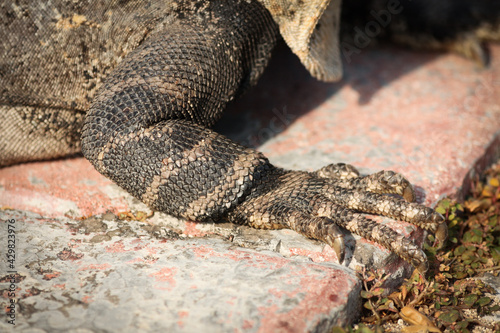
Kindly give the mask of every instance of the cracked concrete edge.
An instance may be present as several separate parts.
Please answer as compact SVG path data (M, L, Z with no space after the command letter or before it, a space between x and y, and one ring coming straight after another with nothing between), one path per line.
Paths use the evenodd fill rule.
M248 332L279 331L291 326L300 331L324 331L335 325L345 325L353 322L359 314L361 283L349 269L328 263L315 263L303 257L287 258L273 251L245 249L219 239L179 237L169 233L159 234L157 227L143 222L111 220L94 217L78 221L67 218L44 218L29 212L6 210L0 212L2 222L0 237L1 244L7 244L7 225L9 220L15 220L16 238L16 259L13 267L7 267L7 261L0 262L0 273L14 269L17 273L0 275L1 305L5 310L9 302L8 292L13 280L17 302L16 330L29 331L34 328L49 332L65 332L70 330L85 329L95 332L106 331L144 331L167 330L173 332L189 332L197 329L206 332L227 332L235 329ZM0 321L0 330L12 328L6 321Z

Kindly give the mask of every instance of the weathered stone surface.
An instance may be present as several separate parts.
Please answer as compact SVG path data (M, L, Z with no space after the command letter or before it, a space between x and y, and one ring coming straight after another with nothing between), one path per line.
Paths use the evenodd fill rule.
M217 239L175 237L163 232L163 227L155 228L144 222L128 222L96 218L80 221L64 218L43 218L37 214L14 211L1 211L0 216L1 221L16 221L1 224L0 244L7 244L7 225L14 225L16 244L16 258L12 268L4 260L0 263L1 289L10 289L12 275L16 277L15 288L17 301L16 329L34 327L50 332L65 332L70 329L83 328L93 331L108 331L229 332L236 328L249 332L268 331L307 331L352 321L358 314L360 283L352 272L332 264L317 264L307 260L285 258L275 252L246 250ZM0 330L12 328L7 322L1 321Z

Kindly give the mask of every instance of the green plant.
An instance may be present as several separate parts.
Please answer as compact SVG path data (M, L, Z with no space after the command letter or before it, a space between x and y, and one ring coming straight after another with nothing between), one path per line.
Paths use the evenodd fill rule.
M448 198L441 200L435 210L444 215L448 224L449 234L448 242L443 249L438 249L429 244L425 244L424 248L429 260L430 268L426 279L416 272L406 280L398 290L388 295L382 287L384 280L388 277L376 272L363 270L358 272L363 282L364 289L361 293L364 310L360 324L350 328L335 328L332 332L368 333L383 332L389 324L395 324L400 319L404 319L411 325L400 329L409 332L439 332L443 329L447 332L468 332L475 327L481 326L493 332L500 332L500 323L487 324L479 318L483 316L500 310L500 306L494 303L489 295L495 292L479 279L486 273L496 276L500 273L500 163L484 173L483 179L473 182L471 194L463 204ZM435 240L430 235L429 239L432 244Z

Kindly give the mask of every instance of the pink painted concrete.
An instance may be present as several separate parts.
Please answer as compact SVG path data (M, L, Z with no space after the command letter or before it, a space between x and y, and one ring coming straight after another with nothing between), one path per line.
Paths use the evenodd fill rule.
M19 325L61 331L73 328L130 331L135 329L181 331L203 330L207 328L245 332L272 331L309 331L327 322L328 326L354 321L359 303L359 283L349 269L335 265L336 257L332 249L318 242L308 240L290 231L257 231L230 225L197 224L173 219L158 212L145 222L117 220L111 213L147 209L96 172L83 157L64 160L31 163L0 169L0 207L10 207L15 210L0 210L0 219L15 218L19 227L19 280L16 294L28 310L19 313ZM335 84L320 83L309 77L294 56L282 48L258 86L232 106L219 127L228 136L264 151L275 164L288 168L314 170L328 163L349 162L365 173L386 169L402 172L416 185L420 203L434 204L440 196L456 194L467 182L471 170L478 171L500 156L500 45L492 46L492 63L490 69L480 70L472 63L457 56L412 52L390 48L366 49L345 67L345 80ZM384 268L400 278L411 271L410 267L377 246L357 238L349 238L347 264L351 269L362 266ZM380 220L417 241L422 241L422 232L402 222ZM80 220L97 214L95 220Z
M16 329L37 328L52 332L79 328L94 331L110 331L227 332L235 330L246 332L310 331L319 325L340 325L354 320L359 306L357 296L361 284L349 270L334 266L294 260L269 251L265 253L233 247L230 243L215 239L196 238L185 240L153 237L146 223L131 222L124 234L122 221L104 221L106 229L96 233L74 232L81 229L81 222L66 218L54 219L49 224L35 214L17 211L0 211L0 218L15 220L17 242L15 267L9 267L17 273L0 276L0 284L15 277L14 289L18 304ZM94 242L95 235L115 235L110 240ZM0 331L8 329L8 324L1 320ZM1 234L5 236L6 224L1 223ZM1 261L0 270L6 273L5 261ZM3 295L2 307L6 307L7 295Z

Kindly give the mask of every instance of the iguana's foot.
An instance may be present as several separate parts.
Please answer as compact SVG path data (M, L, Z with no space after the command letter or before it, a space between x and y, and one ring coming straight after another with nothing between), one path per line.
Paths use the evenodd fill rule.
M340 227L380 244L410 263L422 273L426 272L428 267L427 258L420 248L404 236L362 215L362 213L377 214L408 222L434 233L441 246L447 238L447 228L443 216L432 209L413 202L415 198L414 190L409 182L401 175L390 171L383 171L364 177L359 177L356 168L343 164L338 164L325 167L315 172L286 171L281 169L274 169L263 178L260 186L256 187L246 200L229 213L229 220L238 223L244 223L253 227L267 229L290 228L308 237L327 242L336 252L341 263L344 257L344 241ZM396 194L402 197L391 196L387 194Z

